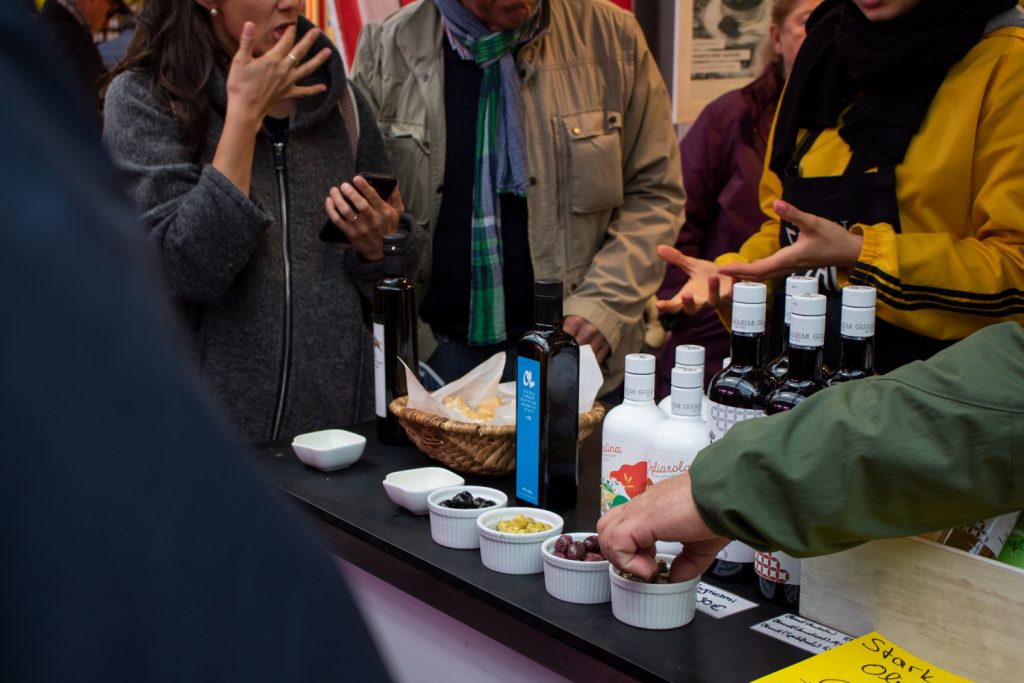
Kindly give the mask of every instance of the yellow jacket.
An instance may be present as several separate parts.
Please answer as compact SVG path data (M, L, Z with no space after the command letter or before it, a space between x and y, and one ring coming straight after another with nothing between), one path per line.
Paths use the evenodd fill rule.
M896 233L890 224L854 225L851 230L865 237L856 267L840 276L840 284L863 284L878 288L877 316L897 326L936 339L960 339L993 322L1012 320L1024 324L1024 28L1010 27L990 32L948 73L903 161L895 170L902 233ZM772 155L769 147L760 188L761 206L768 219L737 253L724 254L715 261L721 265L740 260L751 261L768 256L779 249L779 220L771 206L782 195L781 179L766 166ZM852 154L836 128L823 131L799 163L803 177L841 176Z

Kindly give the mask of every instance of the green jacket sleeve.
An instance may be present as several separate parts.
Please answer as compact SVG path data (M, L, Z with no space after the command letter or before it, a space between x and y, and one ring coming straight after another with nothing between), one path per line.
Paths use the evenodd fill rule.
M1024 332L1016 322L989 326L926 361L913 363L884 376L843 384L821 391L788 413L736 424L725 438L704 449L691 468L693 494L703 517L712 529L761 549L779 549L795 556L811 556L842 550L876 538L899 537L937 530L1024 508Z

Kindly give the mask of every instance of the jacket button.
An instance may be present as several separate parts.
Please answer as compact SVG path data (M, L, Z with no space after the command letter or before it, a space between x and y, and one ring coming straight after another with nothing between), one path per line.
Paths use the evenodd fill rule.
M523 69L519 71L519 74L520 78L525 79L527 75L527 73L525 69Z
M574 127L571 131L573 135L580 135L582 132L581 128L577 127Z
M537 178L532 176L529 179L529 184L534 187L537 183Z
M442 194L444 189L443 185L439 185L436 189L436 193L441 194Z

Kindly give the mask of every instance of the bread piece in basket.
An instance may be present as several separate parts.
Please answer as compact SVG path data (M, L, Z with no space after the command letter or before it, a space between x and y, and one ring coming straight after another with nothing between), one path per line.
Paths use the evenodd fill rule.
M465 473L488 475L502 475L512 473L515 469L516 431L514 425L496 426L458 421L406 407L408 396L393 400L389 407L392 413L396 415L412 442L421 450L454 470ZM601 421L606 409L599 403L595 402L591 410L579 415L579 440L586 438Z

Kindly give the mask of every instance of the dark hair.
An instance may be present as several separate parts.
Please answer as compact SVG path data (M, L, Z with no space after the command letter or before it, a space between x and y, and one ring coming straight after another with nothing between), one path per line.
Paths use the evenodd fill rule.
M137 72L148 76L152 95L182 127L187 147L192 154L197 153L205 136L210 106L206 90L217 61L226 63L229 58L214 34L208 12L194 0L146 0L135 22L135 33L125 57L110 73L107 84L121 72Z

